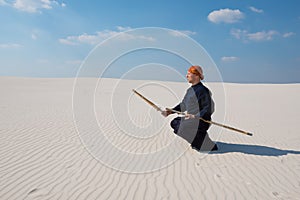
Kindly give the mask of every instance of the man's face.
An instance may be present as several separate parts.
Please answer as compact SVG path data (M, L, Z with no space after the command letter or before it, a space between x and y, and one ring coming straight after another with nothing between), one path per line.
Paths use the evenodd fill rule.
M192 73L189 72L188 71L186 76L189 83L194 83L199 81L199 77L196 75Z

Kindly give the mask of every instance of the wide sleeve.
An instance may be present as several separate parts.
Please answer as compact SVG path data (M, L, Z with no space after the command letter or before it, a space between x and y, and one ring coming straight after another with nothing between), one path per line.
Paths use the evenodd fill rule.
M184 111L184 109L180 109L184 107L182 103L179 103L179 104L171 109L181 112L182 111Z
M210 91L208 89L204 89L206 90L202 90L197 96L199 105L199 112L194 116L199 117L206 119L210 119L212 114L214 111L214 104L212 100Z
M183 99L179 104L172 108L172 109L177 111L182 112L186 111L186 107L185 102L187 97L187 93L186 93Z

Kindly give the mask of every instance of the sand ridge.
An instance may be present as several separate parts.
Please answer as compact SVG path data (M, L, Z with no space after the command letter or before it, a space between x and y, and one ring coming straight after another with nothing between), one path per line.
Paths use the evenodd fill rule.
M146 173L130 173L114 169L98 161L83 144L74 124L72 102L72 96L74 79L0 77L0 90L1 94L0 105L1 114L0 119L0 199L278 199L300 199L300 167L299 104L300 84L239 84L225 83L226 103L214 88L214 84L207 83L215 94L216 106L226 105L226 114L223 123L245 129L254 133L253 137L245 136L228 130L212 127L209 131L211 137L219 143L220 151L213 153L200 153L190 149L187 142L179 143L184 151L177 159L166 166ZM172 117L164 119L157 113L149 108L143 102L139 103L131 97L140 110L147 112L149 117L142 115L136 110L131 113L132 120L137 124L158 130L156 134L149 138L151 142L131 139L128 135L120 135L120 129L110 122L110 117L103 117L100 112L103 107L96 107L96 115L102 121L104 133L111 137L112 142L120 144L120 148L130 152L139 153L152 152L162 147L175 137L167 125ZM153 91L147 91L144 87L144 92L155 100L161 97L161 105L171 105L177 101L176 97L169 98L163 92L156 96ZM166 87L177 88L178 99L182 97L186 88L186 84L165 82ZM98 94L102 102L110 102L110 88ZM129 88L135 85L143 84L143 81L128 81L122 83ZM99 130L87 123L87 134L93 134ZM122 88L117 88L115 95L127 95ZM126 131L129 125L121 121L120 126ZM214 120L222 120L222 114L216 113ZM168 151L159 158L154 158L162 162ZM107 88L115 80L107 80ZM165 129L159 130L161 123ZM149 116L158 116L152 120ZM84 87L89 87L89 80ZM103 108L104 112L111 108ZM94 144L100 144L95 139Z

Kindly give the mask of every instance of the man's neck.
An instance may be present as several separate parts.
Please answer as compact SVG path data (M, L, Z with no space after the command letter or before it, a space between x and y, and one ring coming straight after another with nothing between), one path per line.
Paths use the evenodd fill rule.
M201 82L199 81L192 83L192 86L196 85Z

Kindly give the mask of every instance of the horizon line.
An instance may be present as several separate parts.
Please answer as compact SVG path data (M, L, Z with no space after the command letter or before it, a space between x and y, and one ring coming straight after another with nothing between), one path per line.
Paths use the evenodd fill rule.
M114 77L100 77L86 76L82 77L70 76L20 76L16 75L12 76L6 76L0 75L0 78L15 78L42 79L67 79L86 78L96 78L113 79L120 80L120 78ZM288 81L282 82L268 81L264 82L258 81L243 81L245 82L237 81L208 81L204 80L200 82L209 83L219 83L246 84L300 84L300 80L299 82ZM165 78L164 80L158 79L135 79L123 78L124 80L147 81L158 81L169 82L186 83L186 81L166 80Z

